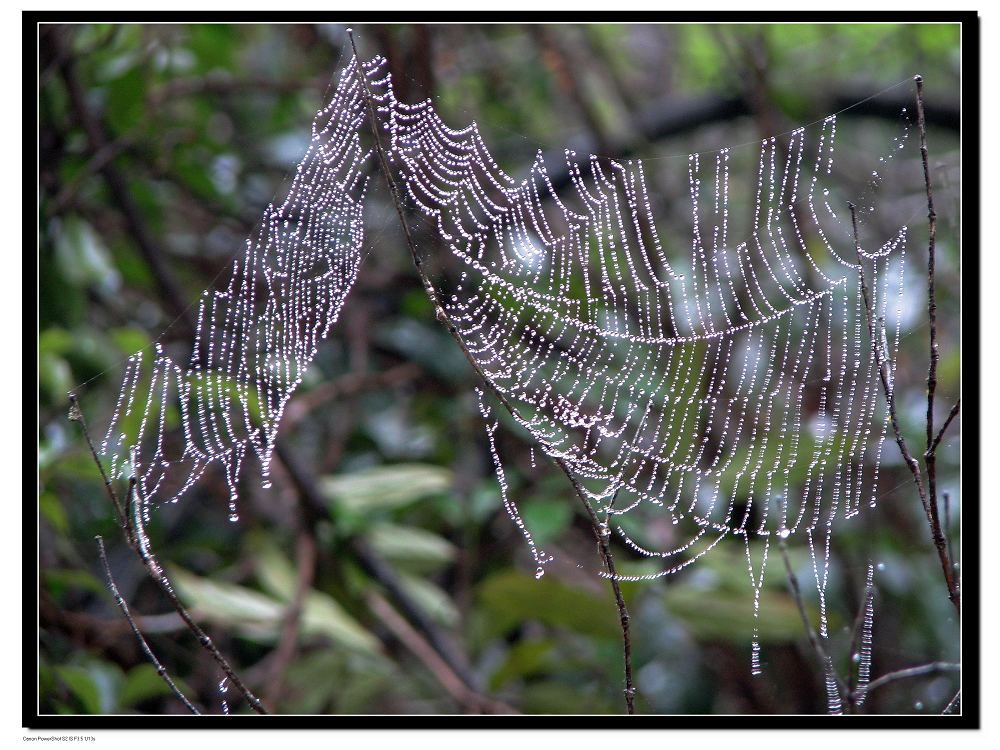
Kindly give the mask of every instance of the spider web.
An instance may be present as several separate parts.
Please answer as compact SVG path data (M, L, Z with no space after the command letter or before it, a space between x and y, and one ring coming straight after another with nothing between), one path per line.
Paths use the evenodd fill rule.
M361 65L388 140L389 161L405 185L406 198L461 269L454 278L442 272L432 279L437 296L492 389L513 407L513 417L535 447L567 465L604 525L638 556L657 563L656 571L619 575L623 579L652 579L682 571L732 536L744 547L757 617L771 544L797 533L805 536L819 593L821 636L828 634L825 599L834 522L876 504L889 414L879 381L882 366L892 387L902 319L906 226L856 247L846 200L834 180L837 117L760 141L751 162L734 149L689 155L683 175L689 206L687 232L662 236L644 161L564 153L571 184L561 193L554 189L546 159L538 152L525 179L515 179L499 167L474 122L464 129L448 128L429 100L413 105L397 101L384 57ZM140 353L129 359L117 407L102 446L115 478L134 479L144 522L157 502L176 502L214 462L221 464L230 490L230 519L237 520L238 480L249 458L258 462L264 486L283 410L343 305L360 269L368 153L360 145L367 104L354 62L343 70L329 106L317 113L310 145L282 205L269 207L223 290L203 292L190 364L183 368L158 345L148 365ZM541 576L550 557L537 547L510 494L495 437L500 422L486 393L478 396L506 510L524 535ZM755 175L749 193L732 179L735 162ZM863 221L881 177L873 170L860 211ZM750 204L750 223L735 219L734 193ZM905 129L879 163L887 166L908 139ZM753 672L760 671L755 625ZM867 282L872 310L864 305L862 278Z
M513 407L513 418L544 453L567 464L598 516L638 555L658 562L658 570L617 577L635 581L678 573L731 536L742 540L757 618L770 546L796 533L806 536L819 595L821 636L827 636L826 593L834 521L876 504L889 413L879 380L882 366L892 387L900 338L907 228L902 226L871 248L856 247L846 200L833 197L837 117L758 142L751 225L734 237L731 209L731 149L689 156L685 169L690 208L688 235L661 240L643 160L622 161L564 151L571 189L558 194L541 150L523 180L503 172L474 123L462 129L448 128L429 100L411 105L396 100L384 58L368 63L393 160L410 201L461 267L456 279L436 278L437 297L492 389ZM499 420L481 395L481 407L506 509L526 537L540 577L550 557L538 549L511 499L494 436ZM861 210L863 222L882 178L872 170ZM908 129L895 138L878 168L886 168L907 140ZM752 672L761 672L755 624ZM840 698L830 673L831 712ZM861 289L865 279L872 298L869 312Z
M229 511L232 522L237 520L238 481L248 458L260 463L263 487L270 487L269 466L284 408L337 317L359 271L364 225L363 210L367 181L364 170L369 155L360 146L359 131L366 110L354 62L344 68L329 104L315 115L310 146L297 168L285 201L279 206L269 205L254 236L247 240L243 256L234 261L226 288L202 292L190 362L183 368L157 342L151 363L146 362L141 351L128 359L119 399L100 451L110 460L112 478L133 479L143 522L148 522L150 508L163 501L176 502L214 462L222 466L230 492Z

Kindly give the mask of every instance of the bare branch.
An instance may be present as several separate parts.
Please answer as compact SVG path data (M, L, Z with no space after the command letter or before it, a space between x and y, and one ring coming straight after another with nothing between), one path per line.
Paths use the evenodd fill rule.
M135 529L130 529L126 523L124 529L126 541L143 563L149 574L201 645L208 651L240 692L254 711L261 714L268 713L259 699L249 690L211 640L197 624L183 605L178 599L160 566L145 545L139 543L136 535L140 532L141 527L137 525ZM70 394L71 406L70 418L79 423L92 456L104 480L106 489L115 507L123 517L126 513L98 457L76 396ZM131 477L125 504L130 505L136 482L135 477Z
M942 662L934 662L928 664L896 671L888 673L870 682L864 692L866 694L877 688L896 681L913 677L944 672L952 672L961 670L961 665L956 663Z
M468 686L464 682L417 631L381 596L377 592L371 591L366 598L370 609L379 617L382 622L411 653L419 659L434 677L455 700L469 711L505 714L518 713L511 706L480 694Z
M889 380L888 367L877 336L873 311L865 278L863 261L857 226L856 207L853 203L848 203L851 214L852 224L860 281L868 323L869 334L889 412L891 422L897 444L906 464L910 470L931 531L932 538L944 575L949 597L956 609L960 614L960 597L949 561L945 542L941 529L936 504L931 502L924 487L919 464L910 452L901 431L896 411L894 390Z
M146 656L153 665L157 673L164 681L175 695L192 714L200 715L201 713L187 698L172 679L151 649L132 617L125 601L118 589L113 577L102 537L98 534L95 538L98 545L99 555L105 574L109 588L118 606L122 612Z
M832 676L836 683L838 691L845 696L851 695L848 688L839 674L834 667L832 659L828 654L823 644L823 640L815 631L807 613L798 580L791 565L785 541L779 537L778 544L785 566L790 589L806 632L807 637L826 673Z
M949 414L932 443L929 450L930 453L935 453L946 431L954 419L958 414L960 410L961 399L959 398L953 406L949 413Z

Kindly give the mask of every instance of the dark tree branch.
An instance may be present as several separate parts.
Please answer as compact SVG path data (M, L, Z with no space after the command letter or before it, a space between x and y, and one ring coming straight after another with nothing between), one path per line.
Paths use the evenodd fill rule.
M941 535L937 499L936 442L934 430L934 412L939 356L939 348L937 338L937 310L935 281L936 259L936 212L934 208L933 195L929 166L923 94L923 79L918 74L914 79L916 86L917 123L920 137L920 149L927 202L928 230L928 255L927 268L928 290L929 358L927 380L926 449L924 456L928 482L928 503L931 516L931 527L934 541L940 552L946 549L945 541ZM953 571L949 564L948 572L952 574L948 582L949 596L958 608L958 592Z
M393 608L389 602L375 591L370 591L366 597L369 608L407 649L420 661L442 686L466 711L476 713L513 714L518 713L511 706L483 695L469 687L465 682L424 638L422 634L415 629Z
M876 361L897 445L913 477L921 503L927 517L932 537L944 575L949 597L956 609L960 614L960 596L955 582L939 520L936 505L931 503L924 486L919 464L910 452L901 431L896 411L893 385L889 382L888 366L877 337L876 327L872 305L865 279L863 260L857 225L856 207L853 203L849 203L860 280L872 348Z
M823 644L823 640L815 631L807 613L798 580L791 565L785 541L779 538L778 545L785 567L790 589L809 641L825 671L834 677L839 693L845 696L850 696L848 688L834 666L832 659L828 654Z
M960 664L944 662L935 662L923 665L891 672L871 681L863 692L866 694L887 684L900 680L934 673L959 671L962 669ZM856 697L860 697L862 691L858 690Z
M297 561L298 575L293 599L286 611L277 648L268 671L268 700L271 705L276 706L280 701L284 686L285 675L295 655L301 629L302 613L307 595L312 587L315 574L316 553L316 541L311 527L306 525L299 533L297 548Z
M145 639L132 617L125 601L115 583L107 556L102 536L95 536L98 545L99 555L105 574L110 591L149 661L153 664L157 674L161 677L175 695L191 713L198 715L201 713L187 698L171 678L167 671L159 661Z
M352 32L348 30L360 84L364 90L369 111L371 128L376 146L375 150L411 255L425 290L435 310L436 316L459 346L465 357L486 387L494 393L509 413L516 417L516 409L506 396L493 385L471 353L459 333L456 325L446 313L424 268L403 212L403 203L388 164L379 133L378 122L367 81L361 68ZM555 457L554 461L568 478L575 492L587 511L616 600L623 637L626 706L629 714L633 714L635 690L632 675L631 654L630 619L620 587L616 570L607 540L608 534L603 533L597 516L568 465L561 459Z
M950 410L949 414L932 443L930 447L930 451L935 453L946 431L955 417L959 414L961 399L959 398Z
M197 624L175 594L161 567L152 554L137 538L140 528L137 524L135 529L125 528L126 541L143 563L148 573L203 648L213 657L253 710L260 714L268 713L259 699L246 686L211 640ZM76 396L70 393L71 409L70 418L79 423L91 454L105 480L105 487L115 507L119 509L123 508L111 483L108 479L96 451ZM135 477L131 477L125 504L130 505L136 482Z

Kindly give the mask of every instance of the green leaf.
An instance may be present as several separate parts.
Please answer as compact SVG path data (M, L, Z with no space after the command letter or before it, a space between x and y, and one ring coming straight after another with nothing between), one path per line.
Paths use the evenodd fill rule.
M62 665L56 667L56 673L63 682L80 702L87 714L109 714L117 710L118 698L123 680L121 670L116 666L105 661L92 660L84 666L78 665Z
M305 598L302 616L302 635L316 635L328 637L334 642L346 648L372 654L379 653L380 646L378 640L340 606L338 602L327 594L311 589ZM264 589L280 600L283 608L294 602L297 580L293 567L276 547L267 543L258 554L256 566L257 575Z
M380 646L378 640L355 620L329 595L313 590L306 598L302 619L302 630L305 635L325 635L336 643L346 648L373 654L379 653Z
M358 514L366 514L372 511L399 508L432 494L448 491L452 483L452 474L448 469L424 464L395 464L370 469L352 474L324 477L321 481L322 491L335 508Z
M69 523L64 509L57 495L53 492L45 491L40 494L39 499L39 507L41 515L45 518L55 531L61 534L67 534L69 529Z
M495 671L490 679L490 690L497 691L513 680L529 677L545 672L552 663L551 655L555 642L547 638L541 640L524 641L516 644L508 652L506 661Z
M55 666L57 676L80 702L86 714L101 714L101 700L100 689L89 672L84 667L69 665Z
M374 548L385 557L394 562L423 564L423 566L437 567L454 559L456 552L454 545L439 535L417 528L401 526L387 523L380 523L373 526L367 534L369 540Z
M754 625L753 610L753 590L749 580L746 557L735 549L719 548L701 559L701 567L665 590L664 601L666 608L683 624L693 637L701 641L723 641L745 646L752 634ZM796 641L806 636L794 599L786 592L787 581L778 551L772 549L764 586L761 592L758 627L760 642L777 643ZM794 568L800 551L792 550L790 556ZM759 554L754 557L755 575L758 571L760 558ZM815 622L816 613L810 613Z
M425 579L400 573L399 578L403 587L421 609L438 622L448 627L452 627L458 624L459 618L459 613L453 601L444 590Z
M95 285L108 293L117 290L121 282L120 275L112 263L110 253L98 234L87 221L70 214L60 225L55 240L56 258L67 280L77 285Z
M151 663L143 663L130 670L125 677L118 701L121 708L130 708L151 698L163 695L172 695L172 691L155 669ZM182 692L188 692L179 679L171 675L172 679Z
M479 586L478 595L480 602L491 613L490 626L496 634L504 634L526 621L530 620L600 638L619 638L620 632L615 606L610 597L599 597L578 588L567 586L550 575L537 579L515 571L509 571L488 578Z
M242 635L253 640L271 641L276 637L285 608L281 603L259 592L238 585L206 579L179 568L173 568L170 574L180 597L189 608L197 611L216 623L233 628Z
M573 517L573 511L568 502L564 500L530 500L520 504L520 514L525 524L532 534L537 544L543 545L556 538L569 526Z

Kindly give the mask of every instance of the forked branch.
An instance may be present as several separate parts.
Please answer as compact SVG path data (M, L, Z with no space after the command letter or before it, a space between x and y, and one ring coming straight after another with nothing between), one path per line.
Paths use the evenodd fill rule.
M865 278L864 264L857 226L856 206L852 203L848 203L851 215L853 235L858 266L858 271L868 325L869 335L889 413L895 439L904 460L911 473L930 528L933 542L938 554L950 599L960 613L960 600L948 554L947 547L938 516L936 505L931 503L924 485L919 463L910 452L901 430L897 414L893 386L890 380L889 365L881 348L871 301Z
M116 603L122 612L148 660L152 663L157 673L175 695L191 713L198 715L202 714L189 700L183 693L160 662L144 637L131 615L126 602L118 589L113 577L102 537L99 535L95 537L98 545L99 555L105 574L109 589Z
M177 597L159 564L145 546L139 543L137 536L138 529L131 529L125 524L125 537L129 546L141 560L151 578L156 584L202 647L209 653L253 710L260 715L268 713L261 701L245 684L218 649L210 638L198 625ZM71 405L70 419L79 423L86 442L104 480L106 490L115 508L127 518L127 511L120 501L98 457L76 394L70 393L69 397ZM130 480L126 504L131 503L136 481L134 477ZM154 662L154 666L158 668L158 662Z

